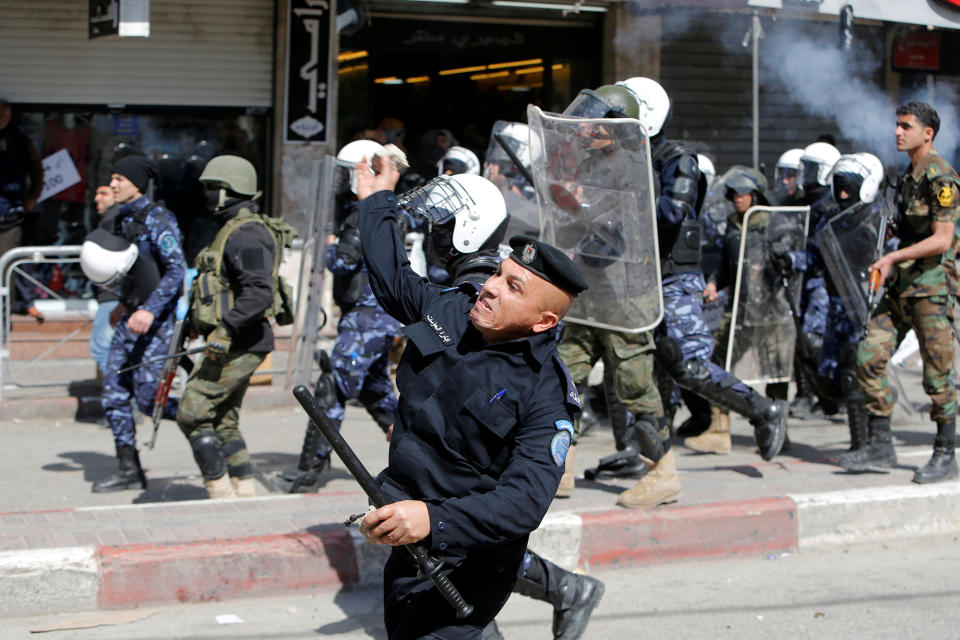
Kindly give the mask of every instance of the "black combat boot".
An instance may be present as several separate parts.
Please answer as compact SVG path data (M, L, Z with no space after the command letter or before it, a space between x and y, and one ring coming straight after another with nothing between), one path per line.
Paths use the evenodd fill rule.
M712 419L711 406L709 402L693 392L683 389L681 395L691 414L676 430L676 436L681 439L691 438L702 434L710 427Z
M958 478L958 467L955 457L955 442L956 424L955 417L951 419L937 422L938 432L934 445L933 455L926 465L916 471L913 478L913 482L922 484L938 482Z
M137 450L133 447L127 446L116 446L116 453L118 464L118 472L108 479L92 484L92 492L99 493L119 491L131 488L139 483L141 489L147 489L147 480L141 466Z
M875 468L889 468L897 465L897 455L893 444L889 417L869 415L867 430L868 437L866 443L861 447L839 456L839 464L848 471L857 472L863 472Z
M330 450L329 445L321 433L311 425L308 425L305 435L296 471L284 471L279 478L289 483L288 493L308 492L319 482L319 476L330 468ZM325 450L325 455L319 455L319 452Z
M794 418L805 419L810 416L814 402L814 400L808 375L804 367L797 361L794 366L795 370L796 388L796 394L789 407L789 416Z
M604 592L604 584L599 580L567 571L532 552L527 551L530 562L525 571L524 577L517 582L514 591L538 600L549 602L554 608L552 631L555 640L577 640L583 636L593 610L599 602Z
M850 433L850 446L847 451L851 453L865 447L868 441L868 416L866 409L863 405L862 396L858 393L848 395L846 403L848 425Z

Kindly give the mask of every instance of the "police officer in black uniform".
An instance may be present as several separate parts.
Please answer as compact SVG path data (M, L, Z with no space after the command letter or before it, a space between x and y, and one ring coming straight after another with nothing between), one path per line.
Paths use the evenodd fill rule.
M400 207L392 192L400 173L388 165L375 178L358 162L360 233L371 285L382 307L403 324L409 343L396 373L400 397L390 449L389 464L377 480L391 503L372 512L363 521L366 535L373 541L394 546L419 542L444 563L444 570L475 611L461 622L430 583L417 579L417 567L399 550L393 551L385 567L385 622L389 638L480 638L483 630L505 603L520 574L529 533L538 526L554 496L573 434L573 419L580 408L575 388L556 352L556 325L586 284L573 263L559 250L529 238L513 237L513 253L479 291L472 283L446 289L432 286L412 271L395 226Z

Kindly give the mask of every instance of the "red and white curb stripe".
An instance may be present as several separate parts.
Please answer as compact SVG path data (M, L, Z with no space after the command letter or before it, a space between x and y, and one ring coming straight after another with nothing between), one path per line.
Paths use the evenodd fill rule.
M207 601L306 590L346 588L377 585L388 548L367 543L357 531L329 523L308 532L161 544L106 545L0 553L0 616L131 607L145 603ZM531 537L530 548L564 567L611 567L725 556L815 550L960 532L960 482L928 486L899 486L644 510L612 510L550 513Z

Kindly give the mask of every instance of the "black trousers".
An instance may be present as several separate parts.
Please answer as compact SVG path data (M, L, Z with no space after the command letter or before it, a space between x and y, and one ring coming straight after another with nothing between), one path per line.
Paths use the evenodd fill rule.
M410 640L424 638L448 640L480 640L484 627L491 622L506 602L518 578L523 560L523 546L518 551L513 548L497 552L477 554L466 559L458 566L446 573L467 602L474 607L473 613L464 620L457 620L453 609L433 585L432 581L417 579L417 567L404 549L394 548L384 568L384 620L389 640Z

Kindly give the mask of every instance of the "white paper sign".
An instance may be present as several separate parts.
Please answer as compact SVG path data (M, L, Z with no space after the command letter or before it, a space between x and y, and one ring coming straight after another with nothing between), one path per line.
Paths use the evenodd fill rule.
M66 149L62 149L42 160L44 173L43 178L43 188L38 201L42 201L80 182L81 178L69 153Z

